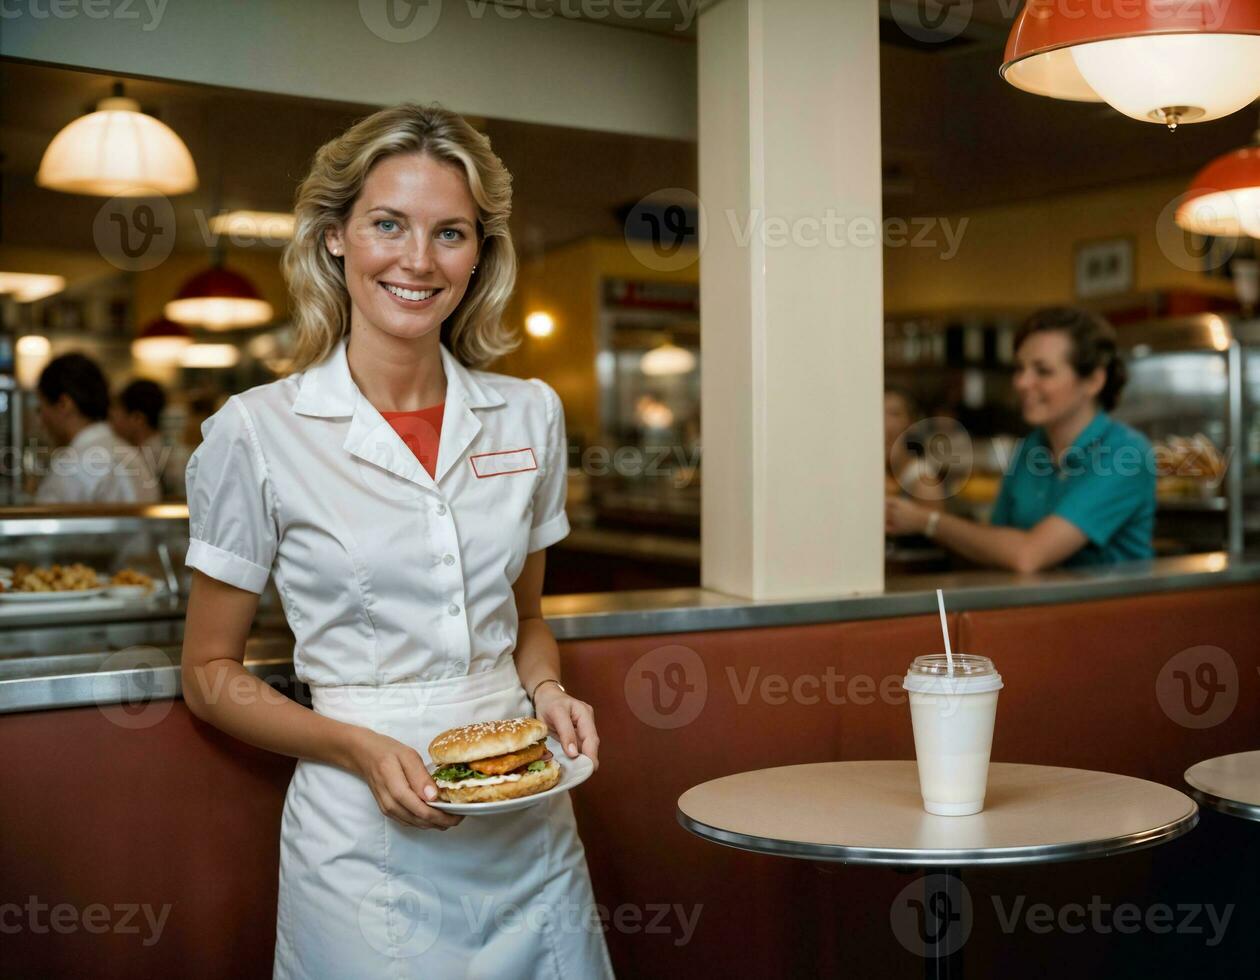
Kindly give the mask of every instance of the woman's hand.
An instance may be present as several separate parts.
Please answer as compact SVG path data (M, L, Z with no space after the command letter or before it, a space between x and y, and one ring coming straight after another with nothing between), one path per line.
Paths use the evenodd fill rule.
M437 789L418 752L404 743L366 728L361 728L355 738L352 756L355 768L368 784L382 813L404 824L424 829L446 830L460 823L464 818L429 807L424 800L437 800Z
M592 706L569 695L554 684L544 684L536 690L535 711L537 717L545 722L570 758L575 758L579 753L588 757L597 767L599 739L596 730Z
M893 536L915 534L921 534L926 530L930 509L900 497L886 497L885 528L886 534Z

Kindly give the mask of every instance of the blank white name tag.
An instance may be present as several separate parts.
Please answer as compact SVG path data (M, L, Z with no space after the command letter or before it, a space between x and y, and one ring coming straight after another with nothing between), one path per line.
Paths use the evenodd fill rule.
M470 461L477 477L482 478L534 470L538 468L532 448L502 451L472 455Z

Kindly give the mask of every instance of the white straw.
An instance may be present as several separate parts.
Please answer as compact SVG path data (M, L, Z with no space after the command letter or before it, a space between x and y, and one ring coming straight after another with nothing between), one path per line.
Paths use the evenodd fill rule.
M952 675L954 671L954 667L946 617L943 595L942 589L936 590L942 631L947 660L947 664L948 672Z

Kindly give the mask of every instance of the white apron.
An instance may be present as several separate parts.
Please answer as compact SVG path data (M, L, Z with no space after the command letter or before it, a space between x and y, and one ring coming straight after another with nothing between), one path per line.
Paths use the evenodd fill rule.
M365 780L337 767L300 759L288 789L283 816L274 978L281 980L401 978L530 978L600 978L613 976L568 793L532 807L497 816L471 816L447 832L408 827L382 814ZM471 722L532 714L512 661L474 675L427 682L311 688L315 711L341 721L364 726L417 748L427 763L427 743L442 730Z

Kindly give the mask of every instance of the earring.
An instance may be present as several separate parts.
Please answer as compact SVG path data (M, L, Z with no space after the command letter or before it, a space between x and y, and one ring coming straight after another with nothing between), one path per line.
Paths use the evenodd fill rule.
M475 265L474 265L471 270L471 274L475 274L477 270L477 266Z

